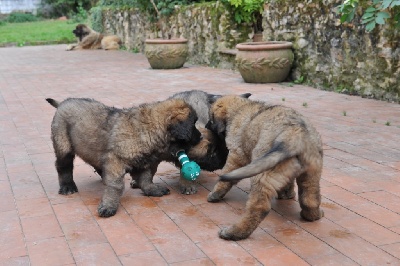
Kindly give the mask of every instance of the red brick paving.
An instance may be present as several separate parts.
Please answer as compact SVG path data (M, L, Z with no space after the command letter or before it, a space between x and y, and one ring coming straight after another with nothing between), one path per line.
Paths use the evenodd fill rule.
M185 64L184 68L176 70L152 70L143 55L120 51L86 51L64 52L65 45L0 49L0 265L400 265L400 105L320 90L301 85L279 84L245 84L238 72ZM254 99L283 104L295 108L308 117L321 133L324 144L324 169L321 182L322 202L326 217L314 223L305 222L298 217L300 208L296 200L273 201L273 210L248 239L236 242L225 241L218 238L219 227L233 224L243 212L250 182L244 180L229 192L223 202L213 204L206 202L206 196L217 180L217 174L204 172L199 180L200 187L197 195L180 195L178 188L178 170L166 163L161 164L154 180L170 186L171 194L160 198L145 197L140 191L128 188L129 179L116 216L109 218L97 217L97 205L103 191L101 180L88 165L77 158L74 173L79 193L68 196L58 195L58 184L50 135L50 123L55 110L44 99L49 97L61 100L68 97L89 97L117 107L127 107L145 102L165 99L177 91L197 89L220 94L252 92Z

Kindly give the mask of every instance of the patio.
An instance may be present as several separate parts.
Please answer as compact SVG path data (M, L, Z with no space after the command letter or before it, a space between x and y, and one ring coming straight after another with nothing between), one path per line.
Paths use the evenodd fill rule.
M320 90L302 85L283 84L245 84L238 72L187 64L180 70L151 70L144 55L121 51L64 51L65 45L14 48L0 48L0 203L0 265L7 265L400 265L400 105ZM162 100L177 92L198 89L213 93L228 94L252 93L251 98L289 106L301 112L311 120L321 134L324 144L324 167L321 181L323 218L312 223L301 220L298 200L274 200L272 211L248 239L235 242L218 239L219 227L230 225L239 219L244 209L249 189L249 180L244 180L231 190L221 203L207 203L206 198L218 178L216 173L203 172L199 180L199 192L194 195L181 195L178 189L179 171L171 164L161 163L153 182L166 183L172 193L160 198L144 196L140 190L129 188L130 176L126 176L126 187L117 214L110 218L100 218L97 214L97 206L104 188L100 178L90 167L79 159L75 161L74 178L80 192L69 196L60 195L52 145L50 138L50 125L55 109L44 100L49 97L60 100L70 97L91 97L108 105L122 108L150 101Z

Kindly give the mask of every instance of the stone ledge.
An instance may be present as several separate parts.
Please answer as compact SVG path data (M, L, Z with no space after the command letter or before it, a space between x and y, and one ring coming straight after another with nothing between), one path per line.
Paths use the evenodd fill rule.
M218 52L222 54L232 55L236 56L236 55L238 51L237 49L219 49Z

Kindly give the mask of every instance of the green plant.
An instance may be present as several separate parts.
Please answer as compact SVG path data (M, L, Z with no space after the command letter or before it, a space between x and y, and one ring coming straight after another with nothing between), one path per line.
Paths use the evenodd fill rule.
M101 7L97 6L90 9L89 14L90 12L90 17L91 25L92 29L98 32L102 32L104 31L103 24L103 10Z
M282 98L282 101L285 101L285 98Z
M373 123L376 123L376 119L373 119Z
M88 17L88 13L83 7L83 6L82 2L79 2L77 7L77 11L75 12L71 11L68 16L74 24L75 23L81 23L86 21Z
M343 111L343 116L347 116L347 112L345 111Z
M384 124L387 126L390 126L391 125L390 121L388 121Z
M32 22L40 20L35 16L29 13L24 13L14 12L16 13L12 13L7 17L6 21L10 23L17 23Z
M302 84L304 81L304 76L300 76L299 78L293 81L293 83L298 84Z
M366 31L369 32L373 30L376 26L378 24L382 25L386 23L386 20L391 19L395 22L397 27L400 27L400 0L373 0L372 2L368 2L368 6L360 6L360 2L360 0L344 0L342 4L338 6L341 17L341 22L351 22L354 18L359 5L363 11L363 14L361 18L361 23L366 25ZM391 13L394 13L392 18Z
M235 21L240 24L244 22L247 23L252 23L254 28L255 32L262 31L261 20L262 16L261 15L264 8L265 0L222 0L221 2L226 4L233 12Z
M79 13L79 8L83 8L85 10L89 10L92 6L92 1L94 4L94 0L42 0L41 3L41 7L39 11L43 16L48 17L55 17L66 16Z
M303 107L308 107L308 106L307 102L303 102Z

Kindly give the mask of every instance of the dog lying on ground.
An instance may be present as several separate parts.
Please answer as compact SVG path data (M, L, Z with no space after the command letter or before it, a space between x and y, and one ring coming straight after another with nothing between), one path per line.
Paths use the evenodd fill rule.
M51 135L56 158L56 168L58 173L60 189L59 193L65 195L79 191L73 179L73 163L75 154L92 166L102 177L106 187L98 208L99 217L107 217L115 215L124 189L124 176L128 171L132 176L139 175L138 184L145 195L152 196L162 196L169 193L169 189L161 184L154 184L152 180L158 165L162 161L175 161L174 155L180 150L186 150L200 141L200 133L195 126L197 119L196 113L192 107L181 99L168 99L164 101L145 104L127 109L119 109L106 106L101 103L91 99L77 98L70 98L60 103L48 97L48 102L57 109L51 125Z
M73 44L68 46L66 50L69 51L73 50L90 49L118 50L122 43L120 37L113 35L104 35L95 31L86 25L84 24L78 24L74 30L72 31L77 38L77 44Z
M199 165L201 169L209 171L214 171L223 167L226 161L228 153L224 140L220 140L213 132L205 128L205 124L209 121L209 109L211 105L210 102L222 96L221 95L208 93L200 90L193 90L189 91L185 91L174 94L168 99L182 99L194 108L198 117L196 124L197 129L201 132L202 136L201 141L196 145L189 148L186 152L190 160L194 161ZM179 182L180 192L183 194L193 194L197 193L197 182L184 179L181 175ZM135 175L132 179L130 186L133 188L139 188L138 181L140 177L139 175ZM177 157L173 162L177 168L181 168ZM239 96L247 98L251 96L251 93L246 93Z
M233 186L243 178L251 178L251 189L244 216L241 221L219 232L220 237L227 240L238 240L247 238L257 227L270 211L272 197L277 196L283 200L295 197L294 186L294 180L297 180L299 201L301 208L301 217L309 221L318 220L323 216L323 212L320 208L321 198L319 184L322 170L323 160L322 142L319 134L306 118L290 108L278 105L270 105L266 103L253 101L235 96L227 96L217 99L212 105L210 111L210 122L205 126L215 132L220 138L225 139L229 153L219 181L208 196L208 202L219 202Z

